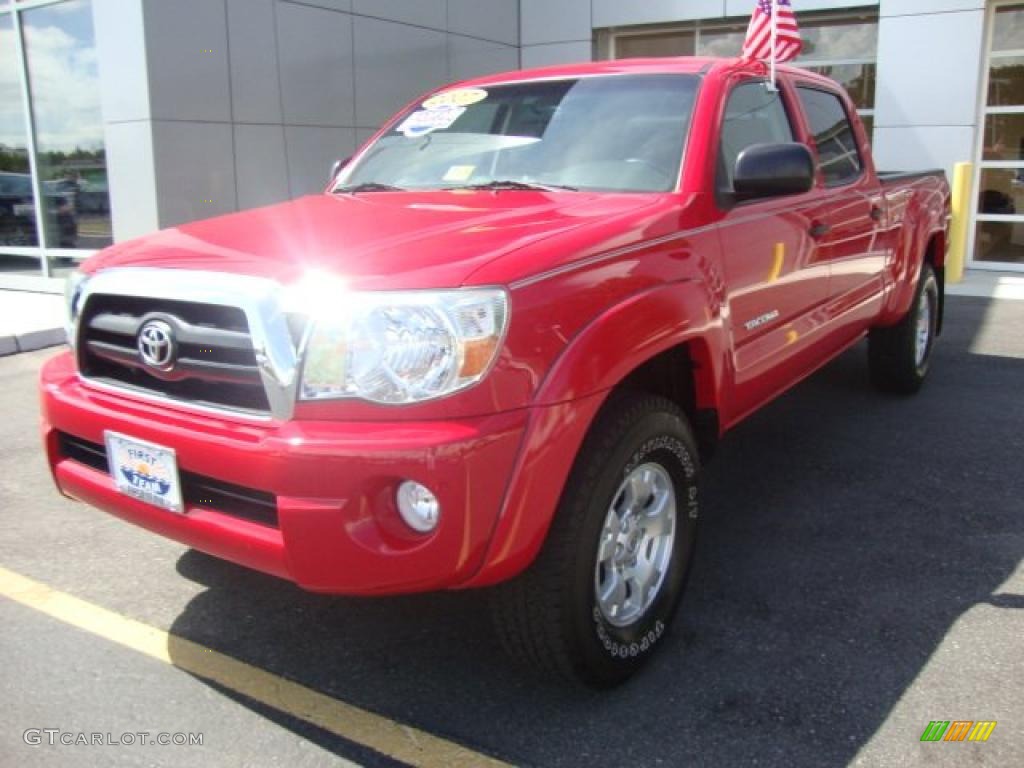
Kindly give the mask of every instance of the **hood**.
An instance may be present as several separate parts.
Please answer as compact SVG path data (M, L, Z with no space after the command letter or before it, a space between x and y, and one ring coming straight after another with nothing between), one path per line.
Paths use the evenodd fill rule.
M429 192L378 192L355 195L320 195L184 225L109 248L86 262L86 272L122 266L216 271L267 277L289 284L310 270L330 271L348 280L353 288L368 290L457 287L466 283L475 271L511 252L582 227L608 223L610 217L632 213L657 204L659 195L518 191L437 191Z

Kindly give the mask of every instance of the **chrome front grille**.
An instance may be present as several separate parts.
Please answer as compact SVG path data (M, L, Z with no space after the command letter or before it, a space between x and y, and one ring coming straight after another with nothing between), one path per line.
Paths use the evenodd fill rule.
M306 327L306 316L288 304L281 284L266 279L212 272L142 268L118 268L99 272L85 282L72 338L81 377L90 385L127 391L145 399L247 419L290 418L294 409L299 370L299 353ZM167 365L156 365L139 339L156 325L171 341L173 353Z
M261 377L245 313L236 307L180 301L98 294L91 296L80 321L79 367L83 375L94 380L159 394L205 406L223 407L266 414L270 408ZM138 341L140 330L152 320L161 321L172 330L176 351L173 367L163 370L147 365L140 351Z

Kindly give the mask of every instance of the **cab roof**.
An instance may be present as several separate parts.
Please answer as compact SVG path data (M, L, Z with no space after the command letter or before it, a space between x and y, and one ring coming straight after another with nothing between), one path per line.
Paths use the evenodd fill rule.
M645 74L707 74L713 71L729 70L748 71L752 74L768 74L767 63L736 57L729 58L713 57L659 57L612 60L543 67L493 74L459 82L459 86L483 86L539 80L566 79L602 75ZM777 72L831 84L831 80L815 73L788 65L778 65Z

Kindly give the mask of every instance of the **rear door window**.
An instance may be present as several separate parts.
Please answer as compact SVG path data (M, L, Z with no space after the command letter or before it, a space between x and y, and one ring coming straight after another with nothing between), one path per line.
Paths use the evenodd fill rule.
M857 145L854 131L841 99L836 94L810 87L798 87L797 91L807 117L808 123L817 148L818 164L826 186L835 186L848 183L859 177L863 166Z

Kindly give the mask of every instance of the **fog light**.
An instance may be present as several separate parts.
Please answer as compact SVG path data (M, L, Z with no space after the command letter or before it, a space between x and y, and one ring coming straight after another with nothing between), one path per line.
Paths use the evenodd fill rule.
M438 500L430 490L421 484L411 481L405 481L400 486L397 492L397 505L404 522L417 532L424 533L432 532L439 522L440 507Z

